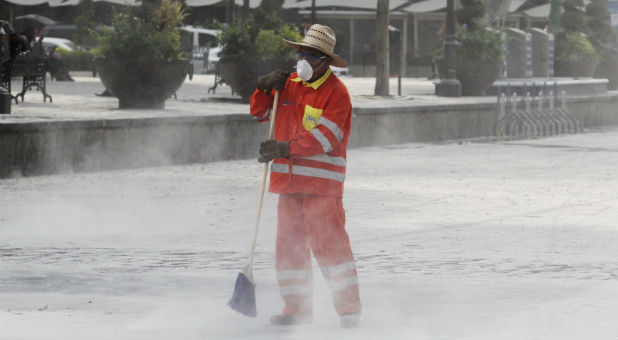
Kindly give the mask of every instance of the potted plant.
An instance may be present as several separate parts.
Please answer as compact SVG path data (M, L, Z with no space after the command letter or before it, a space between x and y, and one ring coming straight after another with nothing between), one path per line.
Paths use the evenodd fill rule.
M242 97L243 101L248 102L255 89L255 82L257 77L276 69L292 70L295 63L295 57L294 50L289 48L282 40L298 41L302 38L296 29L283 23L277 16L283 4L283 0L263 0L258 8L256 8L246 21L240 24L223 27L219 39L220 43L223 47L220 59L216 66L216 71L231 88Z
M618 34L609 23L612 16L607 8L608 0L591 0L586 7L586 14L589 18L586 25L589 32L589 39L599 58L599 62L593 73L595 78L606 78L609 80L608 89L614 90L618 88Z
M502 35L501 31L490 28L486 26L482 26L476 29L468 29L464 27L458 34L460 41L457 52L457 61L456 66L457 78L460 82L462 86L462 95L467 96L480 96L484 95L484 91L498 78L503 65L503 58Z
M584 4L583 0L566 0L563 4L564 12L560 18L560 23L563 31L556 35L556 41L554 63L554 75L566 77L591 77L598 61L594 48L586 36Z
M460 81L462 89L462 96L483 96L484 92L498 77L501 72L504 49L503 45L502 32L483 22L485 11L483 3L478 0L461 0L462 7L457 12L457 21L462 25L458 28L457 35L458 44L456 58L456 78ZM441 78L446 75L446 65L444 59L444 45L432 53L438 68L438 72Z
M186 14L181 3L173 0L143 0L140 6L129 7L122 13L115 13L112 22L112 29L105 31L99 36L98 45L94 52L98 56L95 60L95 66L104 85L111 94L119 98L119 108L164 108L165 100L175 93L182 84L188 72L188 60L181 58L180 35L178 28Z
M614 90L618 89L618 44L614 44L613 46L609 45L602 50L600 56L600 60L596 68L595 68L593 76L596 78L607 78L609 82L607 86L608 90Z
M597 64L597 58L593 46L583 34L575 32L568 32L562 35L556 40L555 55L555 76L564 77L591 77Z

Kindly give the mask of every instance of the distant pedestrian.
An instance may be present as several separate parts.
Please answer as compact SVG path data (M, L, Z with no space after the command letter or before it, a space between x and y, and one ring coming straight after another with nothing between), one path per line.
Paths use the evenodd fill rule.
M8 39L5 32L3 27L5 22L0 20L0 65L9 59L10 56L8 44Z
M30 50L30 45L26 37L23 35L15 32L12 26L7 22L3 22L3 29L7 37L9 45L10 61L13 62L17 57L21 53Z
M300 32L303 37L304 37L311 26L311 22L309 19L305 18L301 20L301 30Z
M28 26L28 27L24 29L22 34L26 37L31 48L36 44L38 35L38 30L36 27L32 26Z

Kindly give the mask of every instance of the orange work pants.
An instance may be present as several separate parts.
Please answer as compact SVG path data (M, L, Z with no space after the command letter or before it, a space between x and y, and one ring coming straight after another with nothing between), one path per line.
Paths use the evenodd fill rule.
M357 272L354 259L345 225L345 214L341 198L303 194L281 194L278 203L278 226L276 248L276 267L280 289L285 305L283 314L294 315L311 316L313 312L312 299L312 276L311 253L312 251L332 292L335 310L339 315L361 312Z

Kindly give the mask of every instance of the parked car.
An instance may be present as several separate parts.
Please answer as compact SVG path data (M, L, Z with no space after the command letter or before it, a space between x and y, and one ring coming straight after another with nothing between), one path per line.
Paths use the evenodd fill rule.
M221 46L217 46L212 48L208 51L208 58L206 62L205 67L206 73L211 73L215 71L215 67L218 62L220 59L220 52L222 51L223 47Z
M214 29L209 29L197 27L190 25L180 27L181 31L187 32L191 35L192 47L213 47L217 45L217 36L220 32L220 30Z
M76 25L68 24L55 24L46 26L41 29L40 35L47 37L61 38L68 39L72 39L78 32Z
M46 53L49 53L55 49L53 48L60 48L65 50L72 51L76 48L75 47L74 43L70 40L62 38L48 37L44 37L42 43L43 43L43 47Z
M196 73L210 73L214 72L214 66L219 59L218 55L222 48L218 45L217 36L221 31L217 29L208 29L189 25L181 27L181 34L189 34L192 47L192 57Z
M351 75L351 73L348 67L342 68L340 67L330 66L331 70L335 75L340 76L347 75Z

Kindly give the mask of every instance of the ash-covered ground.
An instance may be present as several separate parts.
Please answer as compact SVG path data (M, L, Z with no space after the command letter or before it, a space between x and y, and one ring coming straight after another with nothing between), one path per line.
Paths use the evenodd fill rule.
M0 339L420 339L471 338L511 339L567 338L618 339L618 129L534 140L488 143L411 144L350 150L344 202L348 229L357 261L364 310L360 328L340 330L327 286L315 268L315 323L293 328L269 326L268 318L282 309L274 271L276 195L266 194L254 271L257 286L258 318L249 319L227 308L237 273L246 264L256 213L262 165L253 160L231 161L194 165L0 180Z

